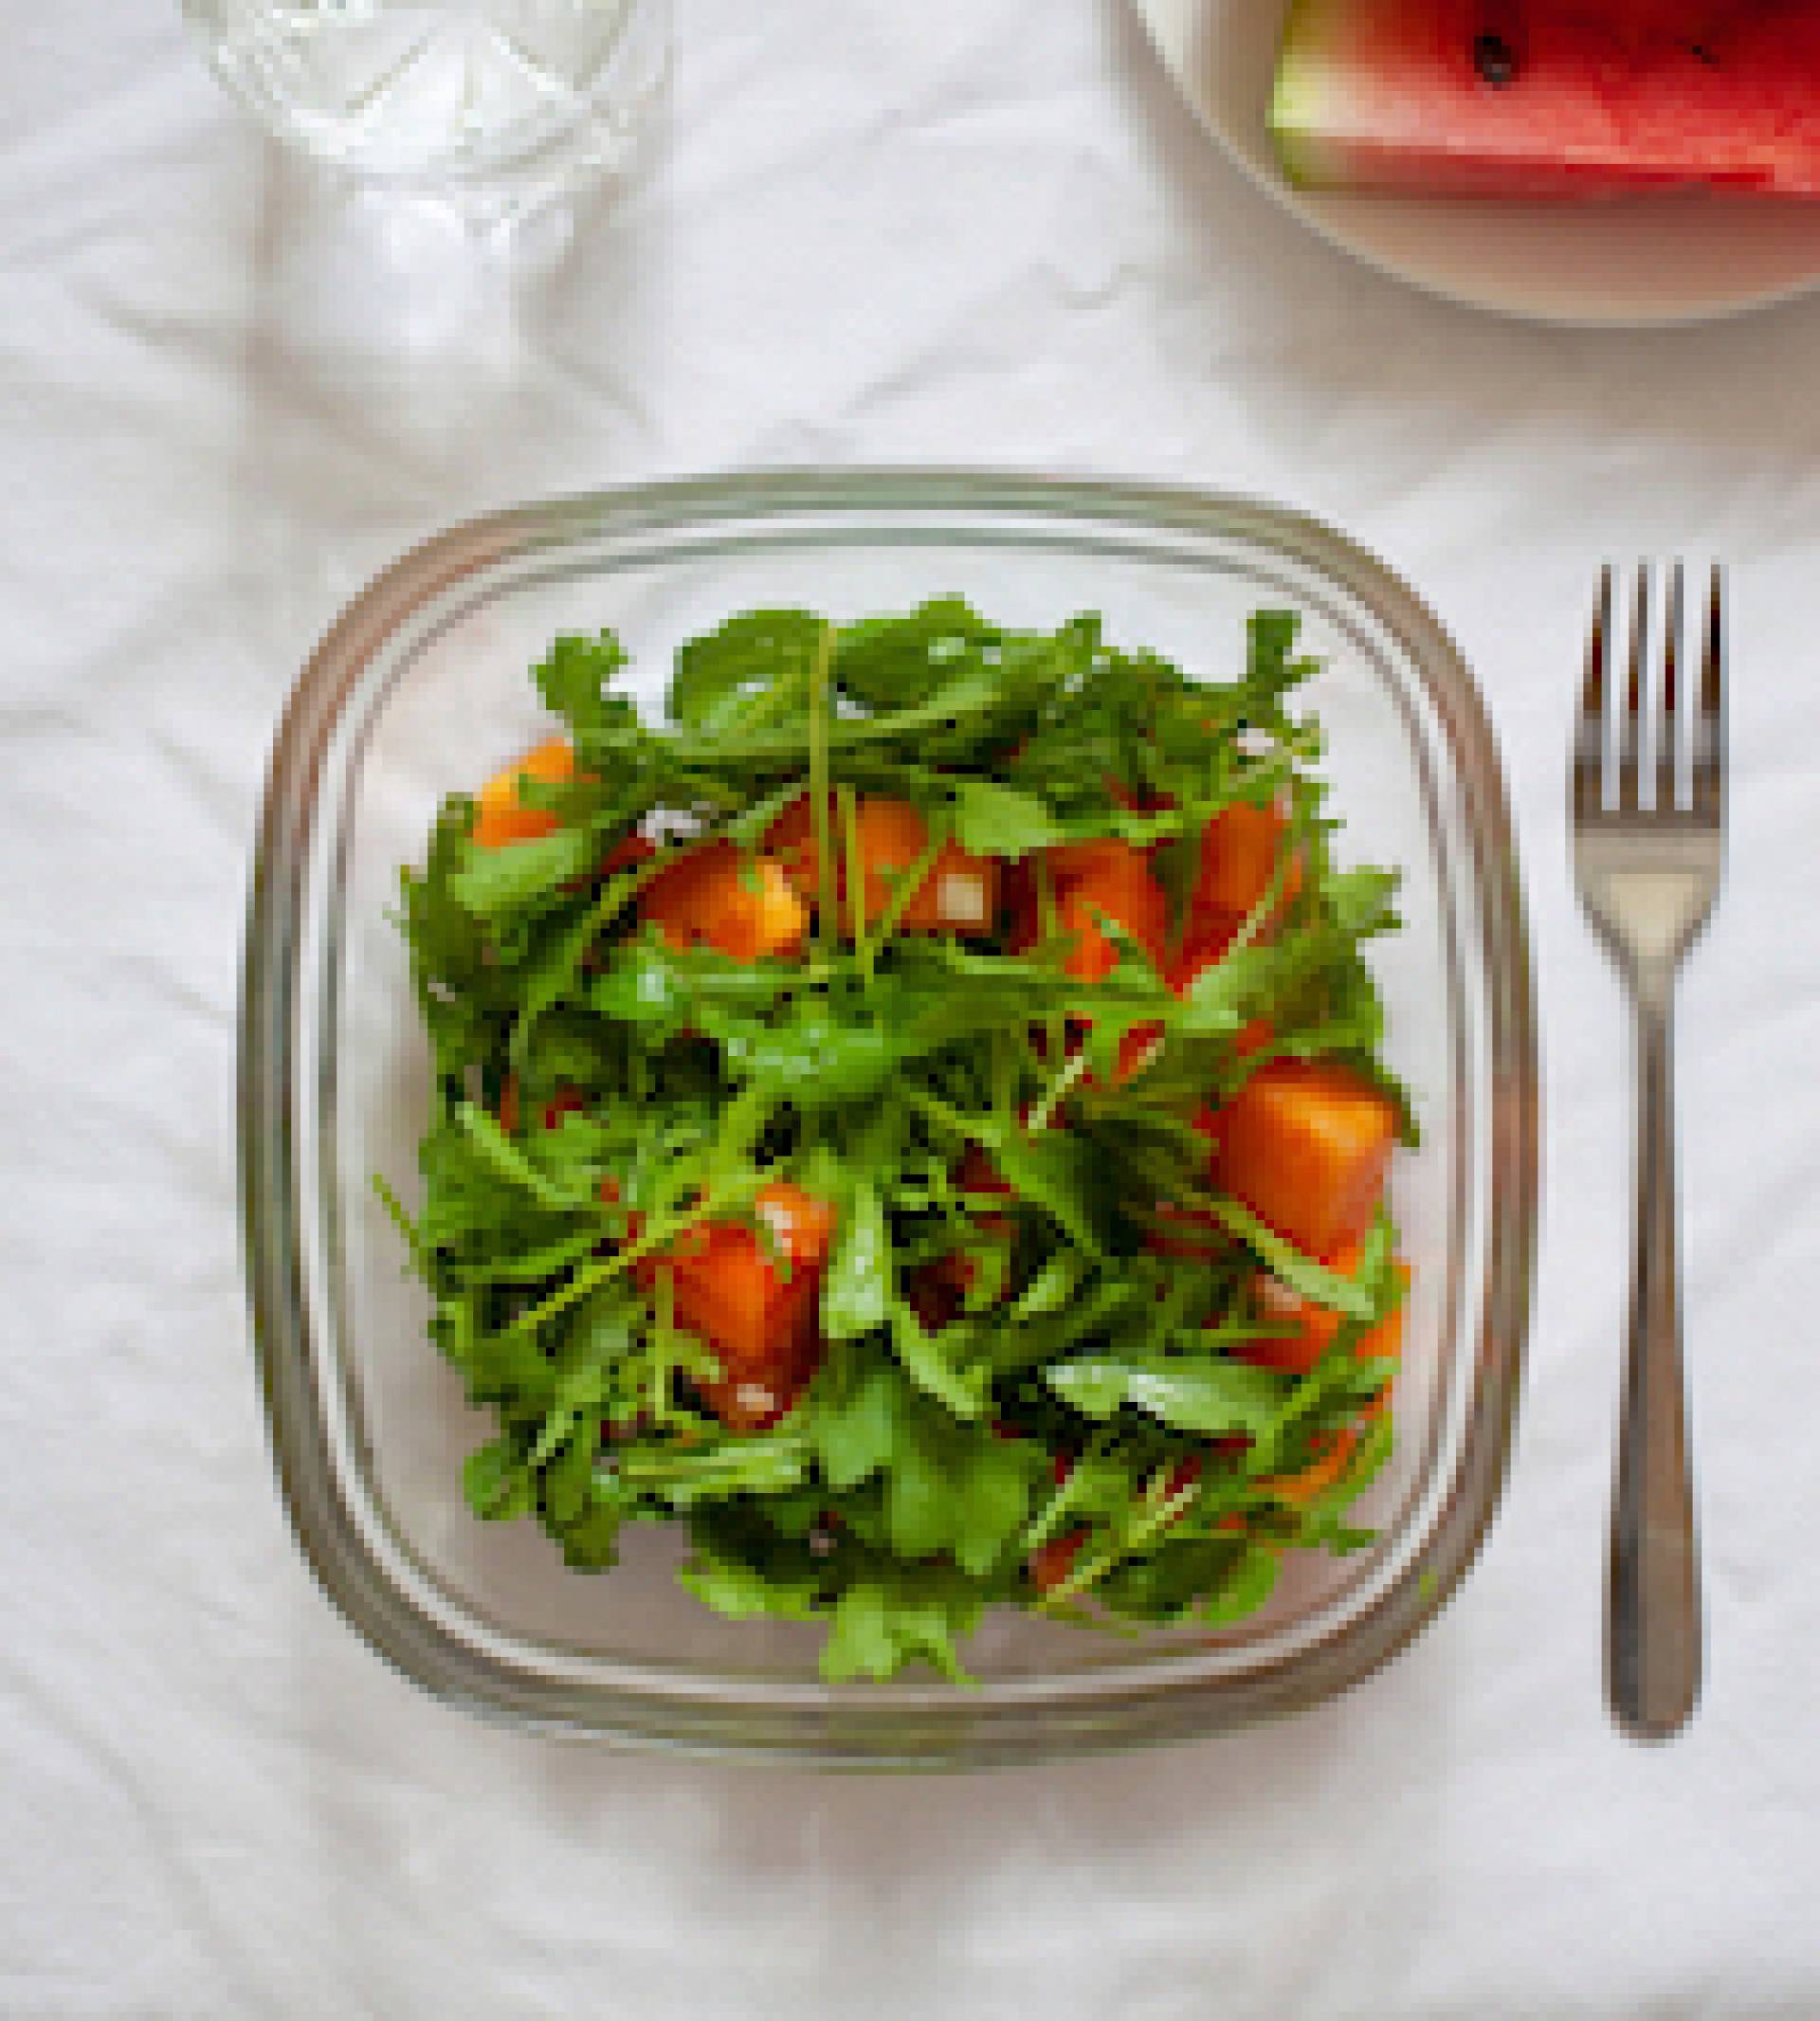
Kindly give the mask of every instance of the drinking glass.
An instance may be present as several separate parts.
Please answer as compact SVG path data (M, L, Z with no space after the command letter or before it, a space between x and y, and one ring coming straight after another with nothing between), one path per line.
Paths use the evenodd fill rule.
M628 165L668 68L669 0L183 0L185 15L203 39L217 74L281 140L365 180L446 198L464 214L484 223L509 218Z

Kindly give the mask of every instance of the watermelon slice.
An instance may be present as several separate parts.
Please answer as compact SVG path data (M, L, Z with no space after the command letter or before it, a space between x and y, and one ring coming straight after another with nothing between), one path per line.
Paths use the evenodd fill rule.
M1301 186L1440 195L1592 195L1692 184L1801 196L1820 196L1820 0L1292 0L1268 119L1285 173Z

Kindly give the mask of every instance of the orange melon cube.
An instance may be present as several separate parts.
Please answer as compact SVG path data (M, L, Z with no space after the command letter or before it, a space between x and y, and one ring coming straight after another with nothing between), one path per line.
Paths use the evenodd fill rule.
M1193 911L1242 919L1263 899L1275 875L1283 846L1286 822L1279 810L1239 802L1210 819L1202 836L1200 869L1192 902ZM1282 902L1286 904L1300 887L1300 867L1292 863L1285 876Z
M899 927L903 931L986 933L995 924L999 907L999 864L965 850L951 838L942 843L901 914ZM856 815L860 857L864 868L866 919L878 919L890 903L897 881L887 873L904 874L916 865L928 846L928 829L919 810L905 803L871 797L860 801Z
M1060 847L1048 852L1059 926L1071 939L1065 965L1067 974L1088 983L1103 980L1117 966L1119 949L1100 924L1101 918L1115 922L1133 938L1158 968L1163 963L1168 934L1168 899L1140 848L1116 839Z
M744 858L733 843L718 840L688 851L654 876L639 897L639 916L656 926L669 945L679 950L706 945L740 961L791 954L800 948L810 917L781 864L769 857Z
M575 776L574 753L567 739L555 737L535 747L482 785L471 839L481 847L495 848L550 834L556 826L555 816L548 811L524 806L520 796L520 781L526 777L544 784L564 785Z
M901 911L900 931L986 933L995 924L1000 901L998 861L966 851L951 839L943 843ZM921 811L908 802L870 794L858 799L854 820L857 857L864 867L862 915L865 923L879 919L893 901L898 880L920 860L929 843L928 828ZM820 901L820 858L810 798L805 793L779 816L766 836L766 849L780 861L801 899L812 907ZM836 886L843 932L852 929L851 902L846 886L846 853L840 809L830 802L828 828L836 860Z
M671 1283L673 1312L677 1327L701 1338L721 1361L722 1375L701 1385L704 1400L722 1421L739 1429L774 1423L793 1406L820 1362L821 1343L817 1322L821 1282L832 1243L833 1211L787 1180L767 1185L756 1196L754 1211L772 1240L744 1223L714 1223L692 1231L667 1249L636 1265L633 1279L648 1291L665 1275Z
M1343 1067L1329 1064L1274 1061L1258 1069L1219 1114L1212 1178L1291 1242L1317 1258L1332 1258L1365 1233L1383 1190L1398 1122L1390 1100Z

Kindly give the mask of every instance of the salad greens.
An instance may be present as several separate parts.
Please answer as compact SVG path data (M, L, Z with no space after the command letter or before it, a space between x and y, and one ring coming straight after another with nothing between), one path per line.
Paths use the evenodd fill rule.
M1310 670L1290 614L1256 614L1238 678L1203 683L1155 653L1116 648L1090 614L1046 632L1001 628L952 597L844 626L801 610L745 612L676 653L665 723L647 722L619 684L627 658L613 636L558 638L534 676L573 761L515 781L520 833L490 843L475 798L447 799L400 910L435 1074L416 1211L378 1183L432 1296L431 1338L499 1428L464 1466L465 1499L484 1520L536 1517L577 1569L611 1567L627 1523L684 1523L694 1545L682 1583L720 1613L821 1622L828 1679L885 1678L911 1663L964 1679L959 1644L992 1604L1101 1624L1228 1623L1265 1600L1285 1550L1358 1546L1346 1508L1390 1450L1388 1332L1404 1285L1383 1208L1348 1264L1314 1257L1221 1183L1208 1148L1222 1110L1269 1061L1326 1062L1390 1102L1411 1141L1408 1102L1378 1062L1383 1019L1362 947L1393 925L1392 875L1334 865L1315 720L1290 707ZM1266 889L1195 959L1209 827L1234 807L1275 810L1283 847ZM778 1367L752 1368L699 1315L757 1287L787 1320ZM1067 910L1068 851L1155 879L1158 931L1093 891ZM801 909L794 943L729 953L715 904ZM922 847L880 875L865 847L877 803L913 810ZM990 919L942 931L916 916L947 864ZM738 883L691 897L674 866L705 863L704 841L734 846ZM1272 1359L1301 1310L1324 1323L1308 1356ZM779 1220L782 1182L825 1221Z

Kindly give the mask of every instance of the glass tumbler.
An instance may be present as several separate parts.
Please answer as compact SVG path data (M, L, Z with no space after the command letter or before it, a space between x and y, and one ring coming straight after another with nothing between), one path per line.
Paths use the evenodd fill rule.
M670 0L183 0L185 15L203 39L216 73L275 135L306 154L365 180L445 198L483 224L508 218L628 166L667 71Z

